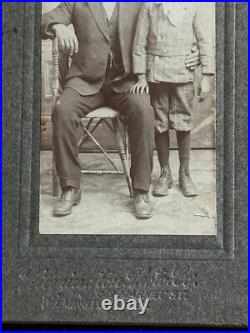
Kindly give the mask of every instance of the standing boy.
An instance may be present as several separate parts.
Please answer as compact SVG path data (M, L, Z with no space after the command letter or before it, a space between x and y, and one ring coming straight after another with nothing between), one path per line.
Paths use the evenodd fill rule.
M194 95L194 72L185 66L186 56L194 43L197 43L200 53L202 77L200 84L200 99L203 100L207 97L210 90L211 78L214 74L214 52L212 35L209 26L213 20L212 12L208 5L203 3L166 3L145 3L140 13L138 22L133 51L133 64L134 72L138 78L138 82L132 87L131 92L140 93L150 90L151 100L155 114L155 135L156 145L161 171L161 175L153 191L154 196L164 196L168 194L168 190L172 185L172 177L169 162L169 129L175 129L178 143L180 164L179 173L179 185L183 195L190 197L198 194L190 175L189 165L191 145L192 111L192 106Z

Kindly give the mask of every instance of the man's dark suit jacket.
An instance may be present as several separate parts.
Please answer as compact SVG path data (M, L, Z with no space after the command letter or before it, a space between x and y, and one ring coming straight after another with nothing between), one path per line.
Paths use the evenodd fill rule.
M105 78L108 56L110 50L109 45L108 27L104 11L100 2L66 2L60 4L57 8L43 15L42 30L43 36L49 38L52 34L50 28L53 24L61 23L67 25L73 24L79 44L79 50L78 54L73 56L73 61L66 78L66 87L70 87L76 90L83 95L89 95L97 93L101 88ZM142 7L143 3L133 3L119 2L118 24L121 52L124 68L124 73L122 79L115 84L114 89L118 92L123 92L129 89L135 81L133 74L132 63L132 50L138 15Z

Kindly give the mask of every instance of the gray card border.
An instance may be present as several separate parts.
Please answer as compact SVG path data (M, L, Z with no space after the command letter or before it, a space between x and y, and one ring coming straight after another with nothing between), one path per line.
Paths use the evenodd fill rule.
M234 12L222 3L217 4L217 123L217 187L217 210L218 232L217 236L160 236L154 235L150 236L136 235L39 235L38 225L39 217L39 193L38 182L34 182L34 179L39 179L39 151L34 147L39 147L39 125L38 116L40 112L40 75L39 58L41 45L37 28L41 19L39 13L40 4L36 4L34 9L34 4L26 3L24 13L25 18L24 25L23 43L30 52L24 52L23 102L25 106L22 111L21 146L21 154L20 235L20 254L45 257L49 253L56 256L69 257L73 255L97 257L128 258L171 258L171 259L200 257L205 258L222 258L233 257L233 247L234 237L233 233L234 189L234 104L234 80L226 80L225 71L229 77L234 77L235 66L234 62L235 48L235 31ZM232 148L225 153L225 149L230 146ZM230 123L230 128L224 125ZM26 128L30 128L28 134Z

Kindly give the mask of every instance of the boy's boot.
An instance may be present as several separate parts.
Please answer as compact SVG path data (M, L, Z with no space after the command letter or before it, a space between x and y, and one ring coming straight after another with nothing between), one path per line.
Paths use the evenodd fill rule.
M194 183L193 182L189 171L185 169L181 168L180 167L179 174L179 186L184 196L189 197L194 197L198 195L198 191Z
M191 132L189 131L178 131L176 132L177 136L177 139L179 151L180 164L179 175L179 186L184 196L189 197L193 197L198 195L198 193L197 189L190 176L189 165L190 160L191 142Z
M160 133L156 133L155 138L157 152L159 161L161 168L161 174L152 192L153 196L159 197L168 195L168 190L172 187L173 183L171 171L169 165L169 131L165 131L167 132Z
M153 192L152 191L153 196L159 197L163 196L167 196L168 194L169 189L173 186L173 182L171 170L168 164L167 166L166 166L162 168L160 177L154 187Z

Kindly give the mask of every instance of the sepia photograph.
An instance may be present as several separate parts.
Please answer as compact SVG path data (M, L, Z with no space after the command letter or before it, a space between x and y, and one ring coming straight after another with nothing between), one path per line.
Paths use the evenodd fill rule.
M217 235L216 190L216 22L215 2L42 2L41 40L41 109L39 233L51 235L63 234L82 235L186 235L198 236Z

